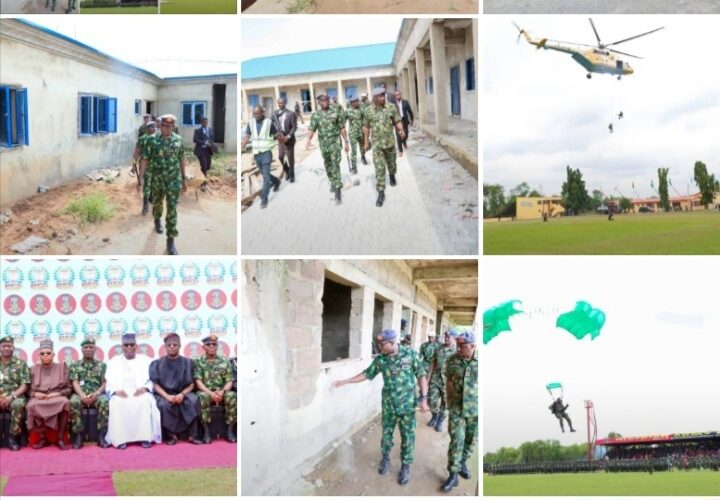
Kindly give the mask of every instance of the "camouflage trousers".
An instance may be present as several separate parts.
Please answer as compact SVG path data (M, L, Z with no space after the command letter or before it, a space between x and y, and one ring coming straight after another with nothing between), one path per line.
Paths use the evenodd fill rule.
M177 223L177 206L180 194L180 188L171 187L169 190L167 186L161 183L156 183L151 190L151 194L153 202L153 206L152 211L154 220L162 218L165 199L167 199L167 210L165 223L166 227L166 233L168 237L174 238L178 236Z
M152 177L150 169L147 167L143 177L143 185L142 189L143 193L143 197L147 199L151 199L151 189Z
M230 391L225 393L223 400L223 403L225 407L225 424L232 425L237 422L237 396L236 392ZM209 424L211 420L210 408L214 404L209 396L203 392L197 391L196 394L200 402L201 413L200 416L202 424Z
M395 175L397 170L396 161L396 151L394 146L387 148L381 148L376 145L373 149L373 162L375 170L377 191L384 191L385 187L386 173L390 175Z
M330 183L333 188L338 188L342 187L342 182L340 169L340 165L342 158L341 146L339 140L338 142L326 148L320 148L326 172Z
M363 149L364 139L362 135L360 135L353 137L352 135L349 139L349 143L351 152L351 165L353 169L357 169L357 150L359 150L361 157L364 157L364 153Z
M82 432L84 428L81 411L84 406L81 399L78 394L73 394L70 398L70 429L72 433L78 434ZM109 399L103 394L97 396L96 401L89 407L97 409L97 430L107 429L108 425L109 407Z
M10 414L11 419L10 434L17 436L22 433L22 423L24 419L24 412L26 401L25 397L18 397L11 402L8 410Z
M401 438L401 446L400 455L403 463L410 464L413 462L413 458L415 442L415 433L416 419L415 412L399 415L392 409L383 408L382 413L382 422L383 428L381 442L381 453L384 455L389 453L393 446L393 436L396 425L399 427Z
M440 377L433 376L430 385L428 397L428 401L429 407L432 412L439 412L444 415L446 408L446 387L445 382L440 379Z
M462 417L460 412L454 411L450 411L449 418L449 425L450 443L448 449L448 472L459 472L461 467L461 463L465 462L472 454L477 441L478 427L478 416L470 417Z

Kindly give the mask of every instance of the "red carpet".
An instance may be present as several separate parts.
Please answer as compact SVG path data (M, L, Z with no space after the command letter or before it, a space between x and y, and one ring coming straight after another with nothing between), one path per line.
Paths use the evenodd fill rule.
M82 495L83 493L66 492L65 487L52 494L47 488L51 479L58 482L55 487L68 475L78 475L78 482L84 478L97 477L98 487L103 491L109 490L100 482L100 478L110 474L116 471L139 470L160 470L235 467L237 463L237 445L218 440L209 445L194 445L187 443L179 443L174 446L158 444L149 449L144 449L138 444L129 445L124 451L113 448L103 450L94 444L85 445L82 449L62 451L53 445L39 450L24 448L14 453L4 448L0 450L0 474L10 478L3 495L59 495ZM115 494L111 493L84 493L98 495ZM15 480L19 481L17 488L13 486ZM26 490L35 486L38 490ZM52 478L55 474L63 477ZM15 493L18 489L25 493ZM112 482L108 484L112 491Z
M3 496L54 496L58 495L67 496L115 496L111 472L96 472L87 474L66 474L39 478L38 476L15 476L11 477L3 492Z

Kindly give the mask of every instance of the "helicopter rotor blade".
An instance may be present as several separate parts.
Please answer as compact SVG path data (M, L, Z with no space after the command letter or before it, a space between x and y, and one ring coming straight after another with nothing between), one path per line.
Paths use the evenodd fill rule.
M608 46L616 45L632 40L651 34L661 30L665 28L664 27L660 27L651 31L641 34L628 38L615 42L605 45L605 47L610 47Z
M599 35L592 18L589 18L589 21L591 25L597 40L600 47L603 47L603 45Z
M631 57L638 59L643 59L643 57L637 56L627 53L623 52L613 49L606 49L608 50L614 53L615 53Z

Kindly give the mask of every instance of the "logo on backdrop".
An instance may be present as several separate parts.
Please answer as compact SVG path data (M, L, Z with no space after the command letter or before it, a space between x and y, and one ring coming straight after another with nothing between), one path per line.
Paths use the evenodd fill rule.
M74 320L68 319L61 319L57 324L56 330L58 335L58 339L62 342L70 343L75 342L77 335L77 325Z
M103 329L101 321L95 318L87 318L83 323L82 328L83 338L88 338L96 341L96 342L100 340Z
M56 297L55 306L58 312L65 315L72 314L75 310L77 305L76 300L72 295L67 293L63 293Z
M127 323L124 319L120 318L115 318L108 321L107 326L108 335L110 339L115 340L121 338L122 335L127 332Z
M80 276L81 286L84 288L93 289L99 287L100 273L97 267L91 264L89 264L82 267L80 271Z
M203 323L201 318L197 315L189 315L184 318L182 323L183 331L184 335L188 337L199 337L202 332Z
M18 320L14 320L9 322L5 326L4 331L4 335L11 335L17 343L22 343L25 337L26 331L26 327L24 323Z
M62 289L68 289L73 287L75 278L75 273L71 267L67 266L60 266L55 270L54 277L56 283L56 287Z
M141 339L145 339L150 337L153 327L152 321L149 317L145 316L139 316L134 319L132 325L133 332Z
M147 311L151 307L152 303L152 299L148 292L142 291L138 291L133 294L131 298L131 302L132 306L136 311L143 312Z
M166 334L171 333L177 332L177 321L174 317L170 316L163 316L158 320L157 324L160 338L163 338Z
M228 322L227 318L221 314L214 314L209 317L208 322L208 328L210 334L214 334L219 336L223 336L227 334Z
M201 273L200 268L197 264L190 262L183 264L180 268L180 273L181 281L183 285L191 286L198 285L200 276Z
M43 315L50 311L51 303L48 297L42 294L39 294L32 297L29 302L29 306L31 311L35 314L39 315Z
M150 270L148 266L144 264L134 264L130 269L130 273L131 283L135 286L145 286L149 285L150 274L151 276Z
M208 284L221 284L224 282L225 268L220 262L209 262L205 268L205 273Z
M237 307L237 289L234 289L231 295L233 305L236 307Z
M172 310L176 305L177 300L174 293L166 290L158 293L156 297L156 304L159 309L166 312Z
M111 312L116 313L120 313L126 308L127 304L127 300L124 295L120 292L112 292L106 299L106 306Z
M2 274L3 285L6 290L17 290L21 289L24 276L23 272L20 268L15 266L16 267L9 267L4 270Z
M107 286L112 288L116 288L124 286L125 275L125 271L123 267L117 264L111 264L106 267L104 275L106 280Z
M191 311L195 310L199 308L202 302L201 295L196 291L191 289L185 291L181 296L181 302L184 308Z
M161 286L174 285L175 272L174 268L170 265L166 264L161 264L156 267L155 272L155 276L157 281L157 285Z
M150 344L142 343L144 344L138 344L137 351L138 354L140 354L153 358L155 357L155 352L152 346L148 345Z
M13 294L6 297L3 303L3 306L6 313L15 316L20 315L25 309L25 303L22 297L15 294Z
M237 283L237 261L233 261L233 262L230 267L230 272L232 280L233 283Z
M69 364L80 359L79 352L73 347L69 346L65 346L58 350L57 356L58 362L64 362Z
M31 332L32 338L34 342L39 343L40 341L50 337L52 333L52 327L49 321L43 319L34 321L31 326Z
M49 273L45 267L41 266L37 266L32 268L29 272L30 287L33 289L48 289Z
M87 293L82 296L80 301L81 307L84 312L88 314L94 314L98 312L101 308L102 304L102 300L98 294L92 293Z
M206 298L206 302L209 307L213 309L220 309L224 307L227 301L226 293L220 289L212 289L207 293Z

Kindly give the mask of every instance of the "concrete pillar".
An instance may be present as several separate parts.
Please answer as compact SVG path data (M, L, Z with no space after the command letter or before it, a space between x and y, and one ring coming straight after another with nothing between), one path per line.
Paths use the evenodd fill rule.
M370 77L366 77L366 83L368 98L371 102L372 100L372 90L371 81Z
M343 85L341 80L337 81L338 102L343 108L345 104L344 93Z
M249 104L247 91L245 89L241 89L241 123L243 120L247 121L252 112L249 110Z
M311 103L311 108L312 112L316 111L317 109L317 104L315 98L313 82L311 82L307 85L309 85L310 99Z
M448 105L447 90L449 87L449 70L447 66L445 52L444 27L444 23L433 23L430 28L431 65L431 69L433 80L433 97L436 127L439 133L446 133L448 130Z
M280 93L279 88L276 84L274 87L275 98L276 102L280 97Z
M439 337L442 333L442 328L443 312L442 310L438 310L436 314L436 318L435 327L436 335L439 339Z
M416 76L418 84L418 99L417 112L420 122L424 124L427 123L428 116L427 109L428 97L426 91L426 82L425 61L424 48L416 48L415 51Z
M351 297L352 301L350 332L350 358L354 359L359 358L367 359L371 357L372 352L374 313L374 305L375 295L373 290L369 287L353 288Z
M412 61L408 61L408 82L409 89L406 98L409 102L412 109L414 113L417 112L417 95L415 89L415 85L416 71L415 62L411 60Z
M404 99L408 99L409 93L409 74L408 69L406 66L402 71L402 82L401 91Z

